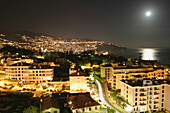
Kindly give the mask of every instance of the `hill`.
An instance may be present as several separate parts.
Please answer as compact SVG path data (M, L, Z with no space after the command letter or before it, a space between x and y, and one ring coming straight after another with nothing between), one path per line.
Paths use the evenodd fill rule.
M116 50L121 49L126 49L123 47L121 47L112 43L108 43L104 41L94 40L80 38L76 38L68 39L59 37L55 37L41 33L37 33L25 31L19 31L15 32L13 31L0 29L0 37L1 45L5 44L6 45L12 45L15 47L30 50L34 50L44 52L53 52L60 51L58 52L71 51L78 52L78 53L89 50L97 50L98 52L103 51L107 51L111 52L116 49Z

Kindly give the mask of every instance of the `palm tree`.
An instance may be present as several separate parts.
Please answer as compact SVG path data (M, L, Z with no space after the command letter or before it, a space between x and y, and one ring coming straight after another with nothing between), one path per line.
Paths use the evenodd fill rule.
M124 110L124 107L126 107L125 101L124 103L123 101L122 106Z
M119 97L118 102L119 106L121 103L121 99Z
M108 113L115 113L115 110L111 109L108 107L107 106Z
M116 96L115 96L114 100L116 100L116 104L118 102L118 98L120 97Z

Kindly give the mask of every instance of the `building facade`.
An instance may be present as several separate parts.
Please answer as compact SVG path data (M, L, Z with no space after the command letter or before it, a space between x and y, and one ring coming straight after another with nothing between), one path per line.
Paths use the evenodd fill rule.
M144 78L149 78L164 79L166 74L166 69L162 68L147 67L135 66L119 66L115 64L116 65L112 64L113 65L109 64L110 65L105 65L101 66L101 77L106 79L106 80L108 84L109 89L121 89L120 80L126 80L130 79L131 75L140 75Z
M18 63L8 66L5 67L5 72L8 76L9 79L15 80L19 80L23 82L24 83L41 83L51 81L53 78L53 68L48 66L35 65L31 65L23 62L19 63Z
M159 110L163 111L164 110L170 110L170 100L169 102L170 97L169 92L170 94L170 77L167 76L167 78L162 80L150 79L145 79L141 76L139 75L135 76L136 75L132 76L132 79L128 80L122 80L121 83L121 95L125 100L127 102L131 105L130 111L136 113L142 113L148 111L155 112Z
M76 92L75 91L77 92L78 91L84 91L89 92L90 91L89 88L89 75L84 72L79 70L78 68L78 70L74 69L70 69L69 71L70 75L69 73L70 85L70 91Z

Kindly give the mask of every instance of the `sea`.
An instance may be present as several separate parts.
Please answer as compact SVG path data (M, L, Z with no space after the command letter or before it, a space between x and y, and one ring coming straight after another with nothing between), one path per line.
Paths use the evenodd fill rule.
M140 55L143 61L144 60L156 60L161 63L164 64L170 64L170 48L128 48L126 49L114 50L110 51L113 53L117 55L121 55L126 57L129 58L139 58Z

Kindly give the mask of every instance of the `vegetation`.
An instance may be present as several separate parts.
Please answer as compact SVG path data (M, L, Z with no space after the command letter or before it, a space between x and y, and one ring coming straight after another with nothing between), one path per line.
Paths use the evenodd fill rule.
M127 106L125 105L130 103L128 103L124 100L125 99L119 96L120 90L112 90L110 94L111 97L115 100L118 105L123 107L123 108Z
M122 63L128 60L124 57L122 56L112 55L114 54L106 55L96 55L95 56L94 51L86 51L79 54L73 54L73 52L72 51L68 52L68 51L63 53L61 52L45 52L45 53L34 51L18 48L17 48L10 46L6 46L2 48L1 47L0 52L1 52L6 55L16 55L20 56L23 55L27 55L31 57L39 56L44 56L45 60L44 58L45 61L57 63L56 60L56 58L64 58L65 60L66 61L60 64L65 64L65 62L67 63L67 59L68 60L81 66L92 66L94 64L103 65L101 64L106 64L112 62L117 62Z
M108 113L116 113L116 111L112 109L108 108Z
M22 112L25 113L40 113L40 112L39 108L34 106L31 106L27 108Z
M14 55L15 54L16 56L16 53L20 55L27 55L32 56L32 55L34 52L30 50L23 49L17 48L10 46L7 46L3 47L1 50L0 48L0 52L3 52L5 54Z
M17 48L10 46L6 46L2 48L1 47L0 52L4 54L4 56L17 57L21 57L21 55L24 55L34 59L35 64L36 63L47 62L54 62L57 66L54 67L54 78L56 79L61 78L65 78L67 79L69 75L69 70L71 63L72 63L76 64L77 68L79 66L93 66L93 64L97 64L100 65L112 62L117 62L122 63L127 60L125 57L113 55L114 54L106 55L96 55L95 56L94 51L86 51L79 54L74 54L72 51L68 52L68 51L63 53L61 52L44 52L46 53L34 51L18 48ZM44 57L44 59L35 58L37 57L35 56L40 56L39 55ZM59 59L59 61L56 60ZM97 71L96 74L98 74Z
M110 96L111 95L112 97L116 97L120 92L120 90L111 90Z
M59 67L55 67L54 70L54 74L55 78L62 77L68 77L69 73L70 63L68 62L63 63L65 64L60 64L60 66Z

